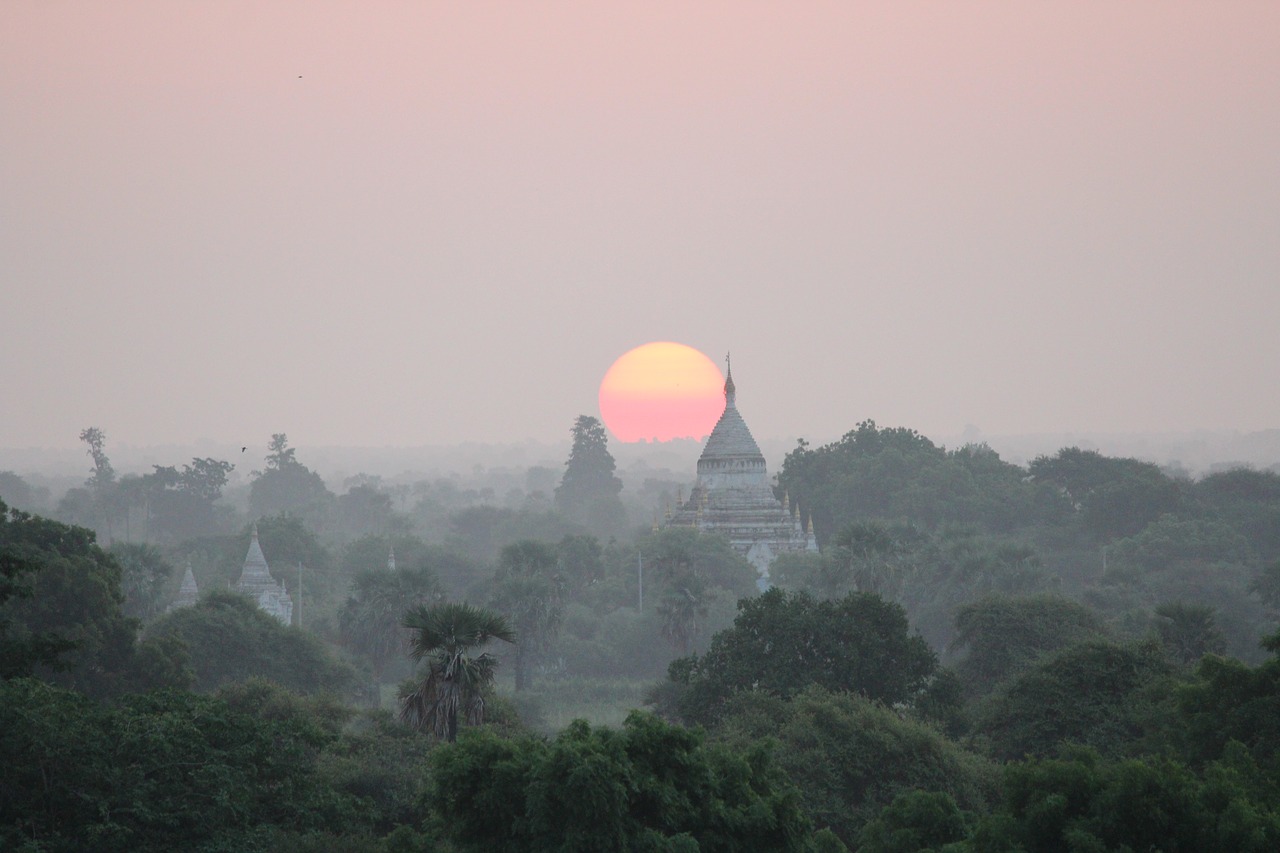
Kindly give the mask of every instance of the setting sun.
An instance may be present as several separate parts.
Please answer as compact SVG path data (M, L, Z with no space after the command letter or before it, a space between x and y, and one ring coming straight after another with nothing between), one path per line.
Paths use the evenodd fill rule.
M633 349L618 358L605 374L599 389L599 406L605 424L619 441L628 442L682 438L700 438L709 434L724 409L723 376L715 363L699 350L675 342L652 342Z

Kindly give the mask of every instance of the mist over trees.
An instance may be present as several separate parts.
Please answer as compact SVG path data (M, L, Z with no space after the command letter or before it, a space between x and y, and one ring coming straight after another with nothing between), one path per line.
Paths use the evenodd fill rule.
M206 455L119 472L102 429L84 430L88 477L57 496L14 472L0 472L0 498L41 502L52 518L0 504L0 763L0 846L33 849L564 849L746 849L846 850L1273 849L1280 845L1280 678L1280 474L1238 467L1198 477L1071 446L1016 466L981 444L947 449L912 430L864 423L825 447L800 443L777 470L776 495L816 531L821 551L780 556L762 593L754 568L722 538L656 522L694 472L620 474L598 420L578 417L563 467L477 468L468 476L320 476L309 453L275 433L259 472ZM254 525L272 573L295 601L293 624L284 626L235 591ZM172 608L188 566L202 591L194 606ZM202 771L175 774L170 758Z

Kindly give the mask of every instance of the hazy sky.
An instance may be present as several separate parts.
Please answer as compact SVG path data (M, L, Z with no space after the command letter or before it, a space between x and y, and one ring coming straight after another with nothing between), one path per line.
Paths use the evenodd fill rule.
M129 445L212 439L260 445L281 430L297 444L385 445L565 438L576 414L595 413L598 383L615 357L648 340L683 341L718 359L732 349L739 406L756 435L832 440L864 418L950 435L972 422L988 433L1280 428L1280 2L936 3L384 3L252 2L70 3L6 0L0 39L0 446L70 446L88 424Z

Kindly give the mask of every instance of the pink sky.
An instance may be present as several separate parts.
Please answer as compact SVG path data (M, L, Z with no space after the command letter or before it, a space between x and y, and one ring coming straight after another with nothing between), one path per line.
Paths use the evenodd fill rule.
M741 409L757 436L832 440L864 418L950 435L972 422L988 433L1280 428L1280 235L1280 3L529 3L66 3L13 1L0 35L0 447L74 445L80 428L97 424L116 442L258 441L283 430L298 444L408 444L565 438L576 414L595 413L598 382L615 357L648 340L678 340L718 357L732 349Z

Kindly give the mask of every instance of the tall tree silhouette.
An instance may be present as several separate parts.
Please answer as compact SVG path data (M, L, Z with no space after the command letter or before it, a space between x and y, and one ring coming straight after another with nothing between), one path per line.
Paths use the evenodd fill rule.
M568 517L591 528L614 532L625 522L625 512L619 499L622 483L614 474L616 463L608 449L605 429L597 418L581 414L572 426L573 444L563 477L555 492L556 506Z

